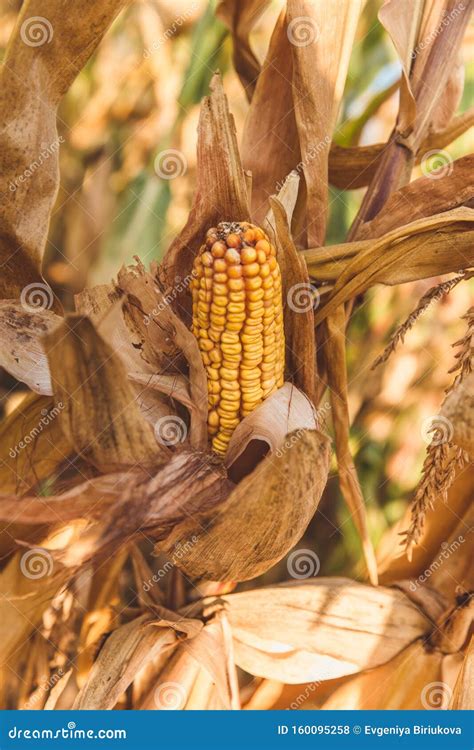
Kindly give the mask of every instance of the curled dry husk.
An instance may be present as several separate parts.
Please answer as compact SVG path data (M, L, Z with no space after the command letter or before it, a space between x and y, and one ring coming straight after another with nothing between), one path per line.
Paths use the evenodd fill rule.
M245 219L249 217L247 187L236 142L235 129L218 74L211 84L211 95L203 102L198 141L199 179L193 208L186 227L173 243L160 269L153 265L148 272L140 262L120 270L116 283L87 290L76 298L77 313L62 318L51 313L37 316L30 312L19 328L11 323L25 312L8 302L1 327L10 352L17 347L20 355L14 374L41 393L54 395L55 422L64 436L65 458L75 457L102 473L45 500L30 494L16 500L17 521L30 527L43 522L49 527L81 518L91 522L79 539L54 554L60 565L73 569L105 555L146 532L189 576L223 580L245 580L264 572L287 553L303 533L315 511L325 485L329 468L329 440L319 430L314 407L309 397L314 373L313 312L292 321L288 336L290 349L299 336L298 321L309 346L298 361L289 361L288 373L295 383L287 383L269 401L242 422L232 442L227 463L228 472L207 450L207 391L206 376L196 340L185 323L189 298L187 273L207 227L224 218ZM292 283L308 281L307 272L289 240L281 241L282 218L276 218L279 257ZM0 516L6 519L16 501L13 493L0 498ZM164 419L175 425L174 442L161 438L160 425ZM29 349L37 354L37 378L31 378L31 361L23 344L26 329ZM217 208L212 199L217 186L222 202ZM54 429L47 423L45 436ZM159 280L170 293L166 297ZM12 354L4 362L11 367Z
M257 590L223 596L229 621L232 628L236 663L251 674L290 684L331 679L369 669L385 663L414 641L431 630L430 620L401 591L381 587L375 588L343 578L319 578L299 581L295 580Z

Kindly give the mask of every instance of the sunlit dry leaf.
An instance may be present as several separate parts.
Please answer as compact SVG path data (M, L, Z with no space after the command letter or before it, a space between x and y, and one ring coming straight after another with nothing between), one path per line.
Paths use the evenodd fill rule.
M122 692L131 684L139 670L159 653L173 648L181 638L194 638L202 628L202 623L197 620L188 620L158 607L156 616L147 613L116 629L106 641L97 658L86 682L75 701L74 708L81 710L97 710L112 709L117 702Z
M186 225L167 251L161 269L160 276L166 291L174 290L174 308L183 319L190 310L190 297L186 288L180 287L180 282L191 274L194 257L205 236L206 230L223 220L250 220L250 213L245 178L238 149L234 120L229 111L220 76L215 74L210 85L211 94L202 101L198 133L197 180L193 205ZM219 201L215 200L215 195L219 195Z
M452 430L452 442L474 457L474 372L461 380L448 395L442 407L441 412L442 416L448 420Z
M43 395L52 395L51 379L47 359L40 338L61 322L61 318L50 310L27 311L18 302L8 301L0 301L0 366L4 367L12 376L25 383L34 391Z
M315 430L299 429L288 435L284 448L280 452L267 456L251 473L246 476L219 506L175 527L163 546L172 555L174 563L194 578L207 578L211 580L247 580L265 572L288 552L302 535L315 511L327 480L329 464L329 451L328 438ZM194 540L184 556L173 556L173 548L179 543L183 544L193 536Z
M3 127L0 145L1 171L8 189L3 193L1 210L2 237L0 247L2 270L0 285L0 298L18 297L27 284L45 286L41 278L41 266L51 212L56 198L59 183L58 154L61 142L56 127L56 110L61 98L96 47L111 22L125 4L125 0L100 0L93 4L77 4L66 12L53 0L27 0L23 5L1 69L0 84L3 94L1 107ZM44 42L39 44L37 33Z
M429 630L430 623L403 593L393 589L375 588L341 578L322 578L302 581L291 581L257 590L223 596L234 637L237 663L251 673L293 683L332 678L368 669L388 661L414 640ZM308 653L308 662L303 661Z
M474 706L474 635L471 639L466 651L463 664L454 688L452 699L449 708L452 710L473 710Z
M133 388L127 378L123 365L107 343L97 334L90 320L81 316L71 315L52 333L45 336L45 346L48 356L57 406L61 405L61 414L57 416L62 430L78 452L104 471L133 466L140 462L158 465L167 456L167 449L155 439L152 428L141 415Z
M260 64L251 48L249 41L249 36L253 27L270 3L270 0L248 0L244 3L237 0L221 0L215 13L231 28L234 43L233 56L234 66L246 91L248 99L251 100L260 70Z

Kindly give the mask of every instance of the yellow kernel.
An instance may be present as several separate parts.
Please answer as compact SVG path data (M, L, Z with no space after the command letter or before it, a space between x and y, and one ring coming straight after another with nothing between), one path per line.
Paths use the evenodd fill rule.
M226 284L227 282L227 275L226 273L216 272L214 275L214 281L217 283L222 284Z
M253 264L257 257L257 251L252 247L243 247L240 254L241 259L242 263L247 264Z
M226 319L224 315L218 315L214 313L211 312L210 317L211 323L216 326L225 326Z
M241 243L241 239L240 238L237 234L233 233L232 233L227 236L226 241L228 247L231 248L236 248L240 247Z
M255 247L257 251L263 251L265 255L266 256L270 255L271 250L271 246L268 240L264 239L260 239L256 244Z
M233 381L238 379L239 373L238 368L233 369L229 369L225 367L220 367L219 372L222 379L226 381Z
M207 383L208 389L208 393L211 394L215 394L213 395L219 394L221 389L221 385L219 381L210 380L209 379Z
M218 348L213 348L209 353L209 357L211 362L216 363L220 363L222 359L222 355Z
M244 241L249 244L254 242L255 240L255 230L250 228L244 232L242 236Z
M275 364L272 362L262 362L260 366L262 373L269 374L267 373L273 372L275 368Z
M232 302L227 304L227 309L229 313L238 313L245 312L245 305L243 302L239 303Z
M231 247L230 247L226 250L225 254L225 258L228 263L232 265L236 264L240 264L241 260L241 257L239 252L235 249Z
M214 274L214 271L212 267L206 267L203 269L204 275L204 276L208 278L212 278Z
M199 342L199 348L203 351L208 352L213 348L213 344L210 340L206 339L200 339Z
M226 310L226 306L222 306L218 305L213 302L210 307L211 313L213 313L217 315L225 315Z
M245 301L245 292L243 291L231 291L229 294L229 300L232 302L238 302Z
M260 270L260 267L258 263L250 263L248 264L243 266L242 269L242 273L244 277L253 277L258 275Z
M228 267L227 272L229 279L236 279L241 278L242 274L242 266L240 265L231 265L229 266Z
M226 296L227 294L227 288L226 284L216 283L215 283L213 288L213 292L215 296Z
M238 278L240 279L229 279L228 282L228 286L229 290L236 291L240 291L244 289L244 283L243 279Z
M271 256L270 256L268 260L268 264L271 271L274 271L277 267L277 261L275 257Z
M241 394L240 390L238 391L231 391L223 390L221 394L218 398L222 398L222 403L226 402L235 404L240 402Z
M227 324L227 330L233 332L237 332L241 330L242 326L242 321L229 321Z
M245 288L248 290L255 290L259 289L262 285L262 278L259 277L261 276L255 276L250 278L246 278L245 283Z
M273 283L273 278L270 274L269 276L264 279L263 278L262 285L263 289L267 290L268 289L273 289L274 284Z
M265 278L271 275L271 271L270 267L268 263L263 263L260 267L260 277Z
M211 329L209 332L209 337L212 341L216 343L220 341L221 336L221 332L215 329Z
M266 262L267 258L267 257L264 251L260 250L257 250L257 262L262 265L263 264Z
M208 422L209 426L214 427L218 427L219 423L219 416L217 410L213 410L209 412L208 417Z
M213 297L212 302L217 305L221 307L227 307L228 301L228 300L227 296L221 295L217 295Z
M239 341L239 343L237 344L222 344L221 348L223 353L225 357L229 356L238 355L242 350L242 346Z
M228 391L236 392L240 393L240 386L238 381L222 381L222 385L221 383L223 393L224 392L230 392Z
M222 258L226 255L227 248L224 242L220 241L215 241L217 242L214 242L211 248L211 252L214 258Z
M224 332L222 335L222 343L239 343L239 339L240 340L238 335L233 333Z
M248 291L248 298L249 302L252 302L257 301L263 299L263 295L264 293L263 289L260 288L260 289Z
M216 258L214 261L214 270L218 273L226 273L227 269L227 264L224 258Z
M225 417L221 417L220 423L223 428L234 429L237 427L240 422L240 418L238 417L231 419Z
M262 343L260 338L262 337L257 334L246 334L242 333L240 337L241 341L244 345L247 344L251 345L255 343L260 342L260 347Z
M209 366L208 368L207 366L207 374L210 379L214 381L218 381L219 379L219 373L218 369Z
M210 252L206 251L201 256L201 258L202 264L208 268L212 267L213 263L214 260L212 255Z

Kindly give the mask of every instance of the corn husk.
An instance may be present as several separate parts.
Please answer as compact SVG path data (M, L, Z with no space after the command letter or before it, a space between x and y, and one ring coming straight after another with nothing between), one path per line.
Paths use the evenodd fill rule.
M430 629L430 622L405 595L395 589L375 588L341 578L322 578L288 582L254 591L225 595L226 608L234 639L236 663L251 674L288 683L298 683L336 678L380 665L390 660L412 642Z
M473 710L474 706L474 637L472 637L465 654L464 661L455 685L451 702L449 708L453 710Z
M453 443L461 448L471 455L474 455L474 372L461 380L448 395L442 406L441 413L449 422L452 426L453 433L452 438Z

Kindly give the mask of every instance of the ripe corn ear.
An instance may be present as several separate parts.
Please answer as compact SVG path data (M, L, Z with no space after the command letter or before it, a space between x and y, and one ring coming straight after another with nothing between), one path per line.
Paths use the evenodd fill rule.
M262 229L245 222L224 222L208 230L205 243L195 258L191 285L193 305L193 332L197 339L207 374L209 407L208 428L214 451L224 456L233 431L240 421L284 383L285 344L284 340L281 275L275 249Z

